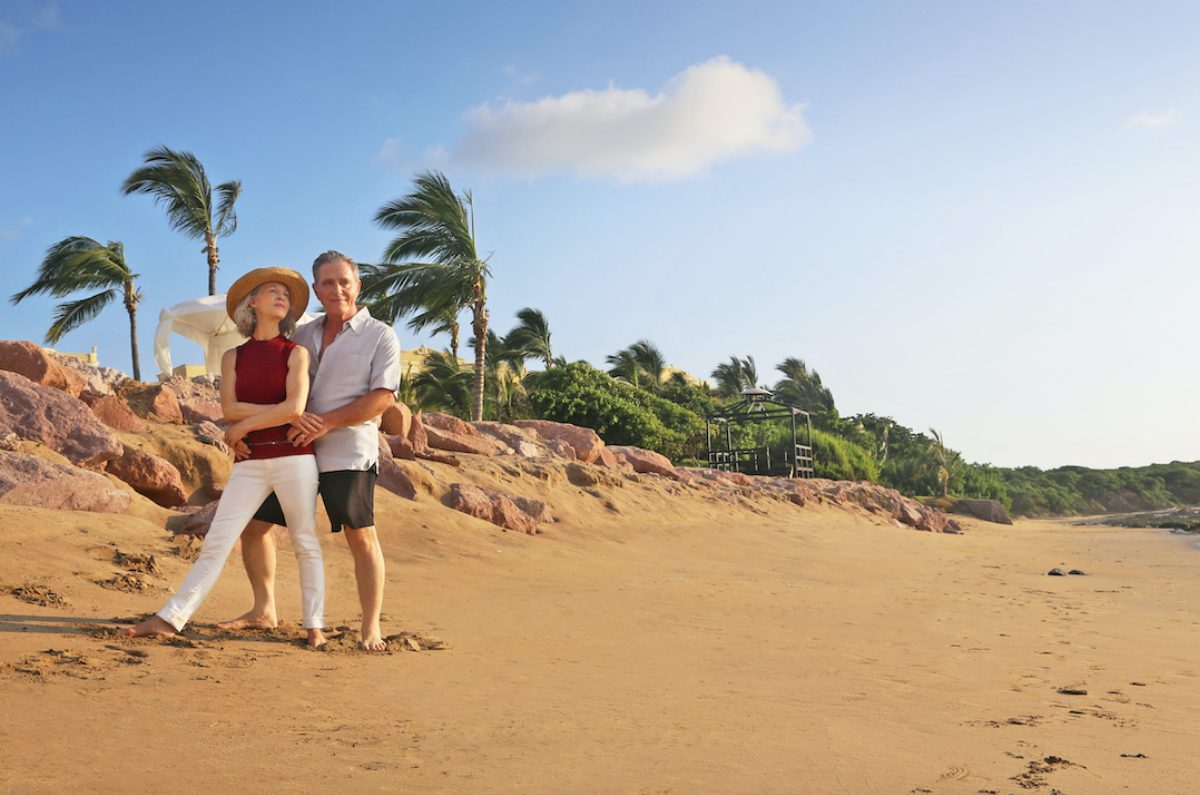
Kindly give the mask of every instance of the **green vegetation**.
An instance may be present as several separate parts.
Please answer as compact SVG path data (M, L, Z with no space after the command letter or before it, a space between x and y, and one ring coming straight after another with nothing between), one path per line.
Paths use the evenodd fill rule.
M125 259L123 245L119 242L109 242L106 246L88 237L77 236L64 239L48 249L33 284L12 296L10 300L14 305L34 294L48 294L62 298L81 291L100 289L98 293L73 301L64 302L56 307L54 321L44 337L48 343L55 343L66 334L92 319L113 300L121 296L129 317L132 364L135 379L140 380L140 361L137 339L136 308L143 296L134 284L139 275L131 271Z
M234 206L241 192L241 182L236 180L223 183L216 187L217 201L214 206L212 187L200 162L193 154L159 146L146 153L143 165L127 178L122 187L124 194L142 193L154 196L156 202L164 205L171 228L191 238L204 240L208 267L208 295L214 295L216 290L216 273L219 264L218 239L237 230L237 218Z

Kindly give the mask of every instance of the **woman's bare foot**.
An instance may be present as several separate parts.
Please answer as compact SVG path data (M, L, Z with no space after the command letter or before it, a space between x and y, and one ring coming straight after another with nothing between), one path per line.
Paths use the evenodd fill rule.
M176 629L161 617L156 615L122 631L120 636L129 638L150 636L161 637L172 637L176 635Z
M372 652L377 652L386 651L387 647L387 643L383 640L380 627L376 621L373 626L368 626L364 624L362 630L362 640L360 647L363 651Z
M327 643L327 639L321 628L312 628L307 630L307 644L308 648L316 650L324 647Z
M274 610L267 610L261 611L253 609L234 619L216 624L217 628L226 631L235 631L249 629L275 629L279 624Z

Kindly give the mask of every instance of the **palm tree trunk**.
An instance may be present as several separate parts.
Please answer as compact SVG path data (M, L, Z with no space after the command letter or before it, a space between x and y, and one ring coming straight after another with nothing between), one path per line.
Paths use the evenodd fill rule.
M216 291L216 273L219 263L219 255L216 238L212 233L206 234L206 250L209 273L208 290L209 295L215 295Z
M455 321L451 326L451 351L454 358L457 362L459 351L459 324Z
M472 325L476 343L475 348L473 402L472 417L473 421L481 421L483 416L486 344L488 313L480 284L476 284L476 301L472 304L473 321Z
M136 315L136 301L132 299L131 284L126 284L126 299L125 304L130 320L130 338L133 376L136 381L141 381L140 364L140 359L138 345Z

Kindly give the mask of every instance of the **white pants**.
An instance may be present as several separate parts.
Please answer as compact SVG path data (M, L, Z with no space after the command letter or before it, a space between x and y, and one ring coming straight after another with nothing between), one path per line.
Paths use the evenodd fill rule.
M323 556L316 532L315 512L318 489L318 471L314 455L293 455L274 458L241 461L235 463L198 557L179 589L157 614L178 630L182 630L214 586L233 547L247 525L269 494L274 491L281 505L298 562L303 608L303 625L306 629L323 627L324 591Z

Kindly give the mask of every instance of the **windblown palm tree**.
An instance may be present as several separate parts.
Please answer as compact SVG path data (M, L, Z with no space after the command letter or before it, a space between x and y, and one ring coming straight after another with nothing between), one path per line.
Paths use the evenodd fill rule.
M125 259L123 245L119 242L109 242L106 246L88 237L76 236L67 238L48 248L33 285L11 296L13 305L34 294L48 294L62 298L78 292L100 289L100 292L78 300L65 302L57 306L53 323L45 335L46 343L56 343L65 335L93 318L106 306L120 295L129 317L132 365L134 378L141 381L137 336L136 309L142 297L134 282L139 274L132 273Z
M213 189L199 160L192 154L160 146L145 153L143 166L132 173L122 185L123 194L144 193L154 196L156 203L164 205L171 228L191 238L204 240L209 274L208 295L214 295L216 291L215 275L219 264L218 239L236 232L237 218L234 206L241 192L241 181L233 180L216 186L217 201L214 206Z
M717 393L724 397L735 397L740 396L743 390L757 387L758 379L756 364L753 356L747 356L744 360L732 356L729 362L718 365L711 374L717 385Z
M401 231L384 250L384 264L363 266L363 296L370 306L379 307L384 318L424 312L436 318L470 308L475 344L472 420L482 419L488 318L486 287L490 272L486 262L478 256L474 231L473 201L469 191L459 196L442 173L432 171L419 174L415 179L413 192L382 207L374 218L381 227Z
M459 356L459 333L460 329L457 311L442 310L438 312L421 311L414 315L407 325L415 333L419 333L427 329L434 334L447 334L450 338L450 353L457 360ZM380 317L372 306L370 310L373 317Z
M793 357L789 357L775 368L786 377L777 383L774 390L777 397L783 401L800 407L809 411L834 411L835 405L831 391L822 384L819 374L814 370L809 370L803 360Z
M644 376L642 369L631 346L606 357L606 363L610 365L609 374L615 378L626 381L636 387L640 387L640 383Z
M491 402L492 415L499 421L509 421L516 416L518 403L526 394L524 383L526 372L524 362L527 352L520 346L511 343L512 333L502 338L497 336L493 330L489 329L486 350L487 379L491 382L492 386L488 397Z
M543 361L547 370L554 366L554 359L551 347L551 334L547 319L540 310L528 307L520 310L515 314L520 323L511 330L506 337L512 345L521 349L527 357L536 357Z

